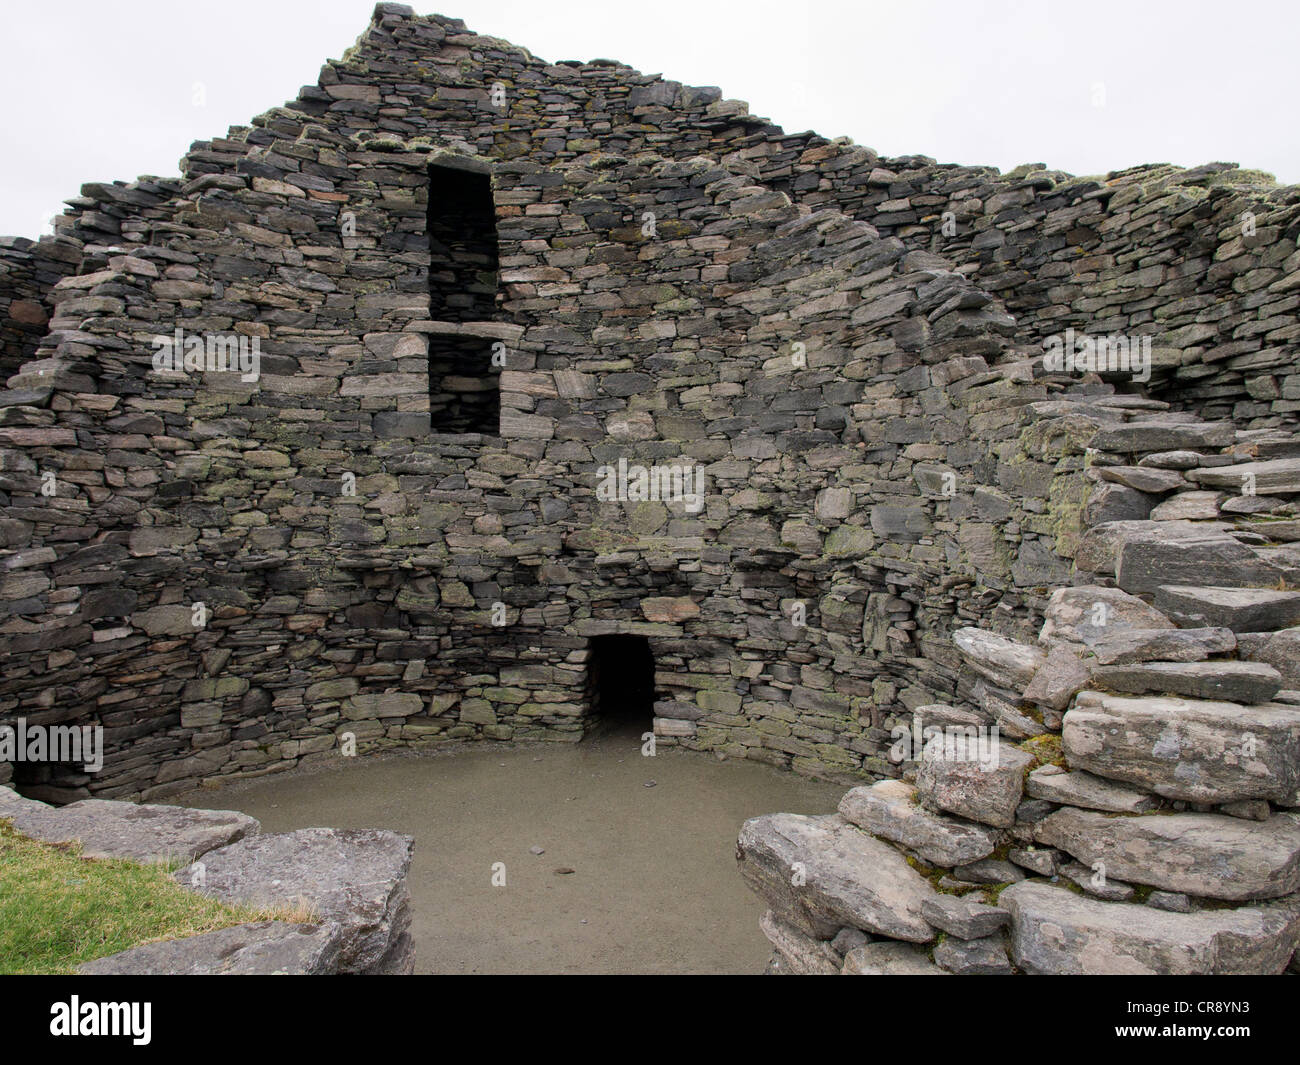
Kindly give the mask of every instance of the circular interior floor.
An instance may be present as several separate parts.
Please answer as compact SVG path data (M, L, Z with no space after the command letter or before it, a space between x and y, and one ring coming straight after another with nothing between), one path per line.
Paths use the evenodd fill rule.
M391 829L413 835L417 843L410 876L418 973L760 973L771 950L757 923L763 907L742 882L733 856L737 832L745 818L768 812L823 813L833 811L845 788L794 776L759 764L661 748L655 757L641 756L639 732L625 729L571 744L501 747L484 744L436 755L400 754L341 761L339 766L268 776L171 800L187 805L238 809L259 818L266 833L315 826ZM492 886L493 864L505 864L506 886Z

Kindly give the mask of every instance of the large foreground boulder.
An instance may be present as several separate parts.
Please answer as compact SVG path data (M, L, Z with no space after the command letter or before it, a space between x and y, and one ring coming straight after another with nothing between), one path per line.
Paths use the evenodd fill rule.
M913 942L928 942L935 934L921 912L921 904L935 892L892 845L867 835L837 815L817 817L789 814L771 814L751 819L742 825L737 846L737 858L743 878L779 917L817 939L830 939L844 926Z
M139 946L80 966L77 972L86 975L326 975L337 972L342 930L336 923L296 924L279 921L266 921L239 925L196 936Z
M409 930L411 917L406 879L413 849L413 838L384 830L347 830L311 828L282 834L256 836L205 855L203 860L173 874L177 881L223 902L263 907L308 905L316 919L340 925L338 970L344 973L409 974L415 957Z
M1004 889L998 903L1010 912L1012 957L1019 968L1030 974L1066 975L1123 974L1217 975L1280 974L1289 961L1300 933L1300 906L1295 899L1238 909L1209 910L1193 913L1173 913L1141 905L1103 902L1036 881L1026 881Z
M91 799L56 807L20 799L8 801L13 810L0 816L12 816L14 828L27 837L49 843L80 842L82 858L125 859L143 863L189 862L209 852L257 834L261 825L255 818L236 811L214 810Z

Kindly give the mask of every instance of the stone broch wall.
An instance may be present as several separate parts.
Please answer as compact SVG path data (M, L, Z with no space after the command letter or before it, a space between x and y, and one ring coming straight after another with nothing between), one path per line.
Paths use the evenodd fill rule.
M1295 577L1290 541L1300 221L1296 191L1226 166L1145 168L1086 180L1032 166L1004 175L783 131L712 88L690 88L607 61L551 64L449 19L382 3L358 43L293 100L188 151L177 176L84 186L47 240L5 244L0 275L8 390L0 394L2 720L103 724L105 768L14 766L18 786L43 800L160 799L202 782L271 773L337 755L346 734L364 750L467 740L578 739L592 722L585 664L595 635L644 635L656 660L655 730L664 741L854 783L906 775L889 756L892 731L936 704L977 715L1016 744L1059 730L1069 708L1032 701L1006 676L979 672L951 634L977 627L1032 645L1065 585L1112 586L1161 604L1161 567L1196 558L1186 584L1290 589ZM499 266L495 302L430 303L430 287L462 276L446 266L430 165L491 180ZM507 352L484 380L501 404L495 433L444 432L429 411L430 354L497 343ZM1065 329L1152 336L1156 370L1150 383L1047 372L1042 341ZM707 480L705 507L598 499L599 467L619 462L699 465ZM260 375L156 371L154 340L177 330L258 341ZM1278 656L1261 636L1213 653ZM1160 531L1117 548L1112 524ZM1131 551L1126 578L1100 563Z

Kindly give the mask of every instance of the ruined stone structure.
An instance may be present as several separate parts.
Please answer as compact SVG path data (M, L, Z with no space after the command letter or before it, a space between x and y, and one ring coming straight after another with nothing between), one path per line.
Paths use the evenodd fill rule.
M383 2L359 42L292 101L187 152L178 177L84 186L48 239L0 243L0 340L9 389L0 395L1 720L104 725L105 768L14 765L16 786L39 799L161 798L207 780L265 774L336 754L342 739L362 750L463 740L579 739L604 713L599 676L619 675L644 692L659 740L855 783L900 776L890 733L936 704L1000 727L1011 744L1058 731L1074 693L1036 699L1037 671L981 671L952 633L976 627L1033 645L1062 586L1117 588L1155 603L1165 622L1204 628L1218 607L1181 600L1166 585L1292 589L1300 580L1292 517L1298 480L1300 191L1225 164L1145 167L1090 179L1027 165L1009 173L878 154L845 141L785 132L710 88L690 88L607 61L548 63L450 19ZM1045 344L1076 334L1150 345L1144 372L1081 373L1044 361ZM1273 708L1299 682L1283 636L1219 637L1203 651L1274 662L1286 683L1226 696ZM1266 790L1181 796L1097 767L1179 802L1294 805L1299 736L1290 725ZM203 364L170 363L160 338L205 344ZM1201 697L1213 679L1160 684L1144 673L1148 690ZM1289 605L1242 629L1253 634L1293 625ZM840 914L798 934L864 927ZM666 471L642 493L637 468Z

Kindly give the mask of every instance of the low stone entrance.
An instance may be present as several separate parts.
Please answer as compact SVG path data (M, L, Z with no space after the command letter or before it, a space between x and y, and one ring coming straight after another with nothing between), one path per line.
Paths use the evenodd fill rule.
M651 731L653 724L654 684L654 661L648 638L643 636L618 634L597 636L591 639L588 672L587 702L592 726L597 729L622 728Z

